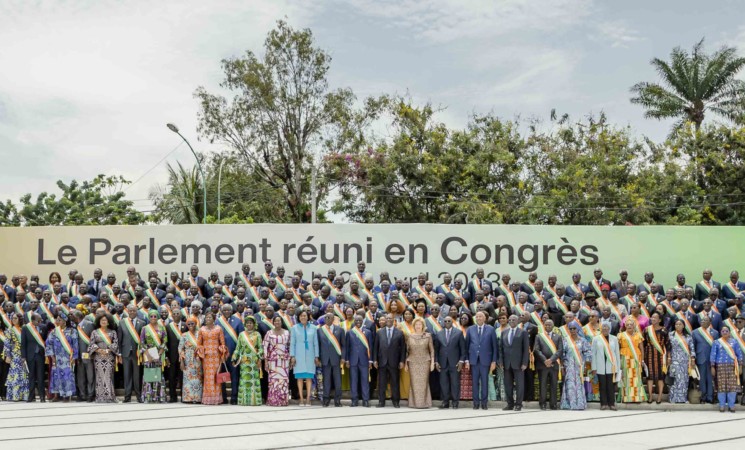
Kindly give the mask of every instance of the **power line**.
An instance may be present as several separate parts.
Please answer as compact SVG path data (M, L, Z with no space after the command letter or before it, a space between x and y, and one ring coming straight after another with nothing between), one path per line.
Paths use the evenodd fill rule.
M127 186L124 190L125 193L133 186L140 181L151 172L158 166L167 158L176 151L177 151L184 142L182 141L164 156L154 165L133 182Z

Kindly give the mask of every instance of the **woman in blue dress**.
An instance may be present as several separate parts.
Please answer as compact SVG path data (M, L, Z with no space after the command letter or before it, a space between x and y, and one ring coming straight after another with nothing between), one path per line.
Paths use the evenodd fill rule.
M306 310L302 310L297 314L298 323L292 327L290 337L290 366L294 371L294 375L297 382L299 394L299 402L300 406L311 406L311 385L316 369L320 365L319 354L319 347L317 335L317 327L309 322L309 315ZM304 387L307 394L304 397Z
M23 315L10 313L10 319L11 325L10 329L6 330L6 340L3 351L2 358L9 364L9 368L6 383L7 391L6 396L6 400L11 401L27 401L29 393L28 376L24 369L21 354L21 329L24 323Z
M670 403L687 403L689 378L690 371L695 365L695 350L693 341L688 333L682 320L676 320L674 323L674 329L670 333L670 337L669 341L670 349L667 354L668 361L667 362L668 372L674 379L674 384L670 387L669 394L669 399Z
M591 346L578 332L580 325L576 322L572 322L567 325L570 331L569 335L563 336L562 374L563 384L563 388L561 398L561 409L580 410L586 409L587 402L584 389L584 370L586 362L591 361L592 355Z
M63 398L65 402L69 402L71 397L76 393L76 379L73 367L73 362L78 359L78 334L76 330L68 326L68 317L64 312L60 311L55 321L55 327L49 334L46 341L45 354L49 359L51 372L50 393L54 394L53 402L59 401Z

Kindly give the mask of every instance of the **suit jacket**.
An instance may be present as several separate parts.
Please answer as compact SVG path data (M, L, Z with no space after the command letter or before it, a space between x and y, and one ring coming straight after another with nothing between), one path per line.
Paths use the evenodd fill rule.
M536 361L535 364L536 369L542 369L546 368L545 364L546 360L552 360L554 363L561 358L563 347L563 341L559 333L550 333L548 336L556 347L556 352L554 352L548 344L541 338L536 338L533 348L534 357Z
M367 367L372 359L372 347L373 349L372 335L371 331L364 327L358 328L364 335L368 345L367 348L356 333L350 330L350 332L346 333L345 353L345 360L353 367L358 366ZM368 347L371 351L368 357Z
M511 345L508 341L511 328L507 327L505 331L502 332L500 354L500 360L505 368L520 369L522 365L528 367L529 359L529 336L527 332L521 329L516 327L514 336Z
M600 292L596 292L595 289L593 286L594 283L592 281L596 279L593 277L590 282L586 285L585 290L585 294L589 292L595 292L600 296ZM600 286L604 284L606 284L610 287L612 283L611 282L610 280L600 277L602 278L598 281Z
M607 359L604 340L602 336L597 336L593 338L591 349L592 351L592 370L594 370L601 375L607 375L614 374L612 360L608 358ZM615 362L615 372L618 373L621 369L621 363L618 339L616 336L608 335L608 342Z
M471 279L468 283L467 289L469 293L471 299L475 298L476 291L478 288L475 283L475 279ZM480 282L483 291L483 286L487 285L491 288L491 292L494 292L493 285L491 281L484 277Z
M619 298L620 298L626 295L628 286L631 282L627 279L625 282L620 279L613 283L614 284L610 287L613 291L617 292Z
M125 324L126 319L124 317L120 322L117 331L121 355L123 357L136 357L137 353L138 345L133 339ZM138 318L136 318L132 319L134 327L139 337L141 335L141 331L146 322Z
M166 326L167 340L167 356L170 361L172 365L179 362L179 353L178 349L180 340L180 336L176 335L173 330L171 324L174 321L170 321ZM188 332L188 329L185 322L183 320L176 326L181 333Z
M711 326L718 332L720 332L723 323L723 319L721 314L717 312L712 309L710 313ZM702 316L706 314L706 311L701 311L698 316L698 322L700 323Z
M87 281L88 288L88 292L92 294L92 295L96 297L100 297L100 293L104 290L104 288L107 284L107 280L103 278L99 279L100 286L96 288L96 280L92 279Z
M694 294L694 299L701 301L708 297L709 297L709 289L707 289L702 280L696 284ZM723 294L722 289L720 283L712 280L710 280L710 284L711 284L713 288L717 288L719 292L719 298L722 298Z
M466 338L466 344L468 361L472 365L489 365L497 362L499 355L499 350L497 344L495 328L490 325L484 323L482 332L479 338L478 325L473 325L467 329Z
M37 355L41 355L42 358L45 357L45 348L37 342L32 333L27 327L33 326L29 324L22 327L21 340L21 358L28 360L32 359ZM45 327L41 326L37 328L43 341L46 341L47 333Z
M466 341L461 331L451 327L449 343L446 337L446 329L441 330L434 336L434 344L436 357L436 361L440 366L443 371L457 366L458 362L465 360L467 355L466 348Z
M691 334L694 342L696 364L703 364L710 361L712 345L710 345L706 339L702 329L698 328ZM714 341L716 341L720 336L718 331L712 327L709 331Z
M388 341L387 332L388 328L384 327L377 331L374 343L373 360L378 363L378 367L393 366L397 368L399 364L404 363L406 358L406 347L403 332L394 326L390 342Z
M341 361L344 357L346 349L345 348L345 332L341 326L333 326L333 333L332 333L337 340L341 350L341 355L337 353L330 341L322 329L324 326L319 325L317 330L319 345L319 352L321 364L325 366L330 365L335 366L339 366Z

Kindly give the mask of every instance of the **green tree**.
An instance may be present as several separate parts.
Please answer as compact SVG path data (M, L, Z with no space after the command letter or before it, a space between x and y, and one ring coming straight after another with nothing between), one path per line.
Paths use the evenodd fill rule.
M296 30L283 21L279 21L276 28L269 32L264 44L264 55L260 57L250 50L242 57L222 60L225 77L219 86L235 93L231 101L200 86L194 94L200 103L198 130L201 136L226 145L243 159L251 174L273 190L280 189L283 193L283 202L272 206L285 208L294 222L309 221L311 176L316 164L313 153L321 153L325 144L336 144L353 139L356 134L350 127L360 124L360 114L354 110L355 95L348 89L330 90L327 78L331 60L330 54L315 45L310 29ZM326 186L318 185L319 201L327 194ZM373 111L361 115L375 115ZM366 100L365 107L372 104Z
M630 89L635 96L631 98L632 103L642 105L646 110L644 117L658 119L677 119L672 132L679 130L687 123L693 123L696 130L700 128L707 111L733 121L743 121L745 91L745 81L735 78L745 64L745 58L738 56L735 47L724 47L710 55L704 52L703 39L693 46L691 54L677 46L672 50L669 62L656 58L652 59L651 64L657 71L661 79L660 83L639 82Z
M98 175L93 180L80 182L73 180L68 185L58 180L57 185L62 194L43 192L32 201L32 194L25 194L17 207L8 201L0 207L0 218L2 225L48 226L69 225L132 225L145 223L146 216L134 208L132 202L126 199L122 187L130 183L121 176L112 176Z

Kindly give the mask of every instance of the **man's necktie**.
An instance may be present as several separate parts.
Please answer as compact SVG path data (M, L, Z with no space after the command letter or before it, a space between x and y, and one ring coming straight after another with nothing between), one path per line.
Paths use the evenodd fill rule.
M449 344L450 336L450 330L447 330L446 333L446 344Z
M513 327L510 331L509 341L509 345L512 345L512 343L514 335L514 329Z
M483 327L479 326L478 331L478 335L479 339L481 339L482 333L482 328Z
M388 344L390 344L392 335L392 329L390 328L387 329Z

